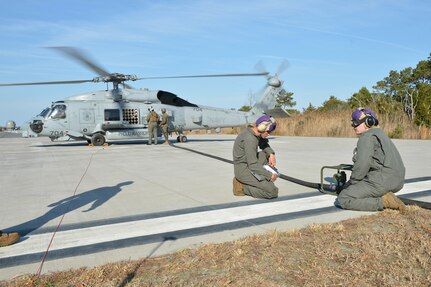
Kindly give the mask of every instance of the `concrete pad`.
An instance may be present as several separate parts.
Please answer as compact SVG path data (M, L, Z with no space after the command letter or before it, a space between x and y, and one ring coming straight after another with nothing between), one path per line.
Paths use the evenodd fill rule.
M147 146L145 141L115 142L107 147L89 147L81 142L52 143L47 138L0 138L0 183L2 216L0 220L0 229L27 233L17 244L0 249L0 279L7 279L22 273L36 273L42 263L41 258L49 247L42 273L164 254L184 248L194 247L204 243L222 242L273 230L286 230L303 227L312 223L329 223L370 213L341 210L333 206L334 197L322 194L315 190L279 179L276 183L280 190L280 198L271 201L259 200L248 197L233 197L232 192L233 168L231 164L167 145ZM288 137L274 137L269 141L276 152L278 167L281 173L307 181L319 182L321 166L350 163L356 139ZM406 197L431 202L431 141L395 140L407 169L406 179L410 179L401 193ZM235 135L191 135L188 143L177 143L177 147L185 147L230 160Z

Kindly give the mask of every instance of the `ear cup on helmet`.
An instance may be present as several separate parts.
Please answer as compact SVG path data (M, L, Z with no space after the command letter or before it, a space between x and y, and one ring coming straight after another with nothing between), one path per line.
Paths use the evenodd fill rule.
M260 123L259 123L257 127L258 131L261 133L263 133L267 131L272 123L273 122L264 121Z
M369 128L370 128L374 126L378 126L379 123L374 113L374 112L367 108L357 108L365 115L365 119L364 117L363 122L365 122L365 126Z
M264 115L257 119L256 123L256 127L259 133L261 133L261 134L266 132L270 133L276 129L276 122L274 118L272 116L268 115Z
M377 126L378 124L378 120L371 116L372 115L367 115L365 121L365 125L369 128L371 128L373 126Z

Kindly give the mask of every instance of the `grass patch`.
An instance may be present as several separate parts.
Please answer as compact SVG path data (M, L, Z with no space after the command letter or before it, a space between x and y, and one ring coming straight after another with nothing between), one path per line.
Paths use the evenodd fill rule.
M277 128L273 134L280 136L300 136L323 137L357 137L352 127L350 122L352 110L349 109L336 112L311 112L295 114L288 118L277 119ZM411 122L405 114L395 114L386 115L379 117L380 127L389 137L400 139L431 139L431 129L424 126L418 126ZM220 133L227 134L239 134L243 128L222 128ZM189 134L207 134L208 130L197 130L186 133Z
M84 268L48 274L37 277L27 275L8 281L0 282L0 286L81 286L115 286L119 287L130 286L320 286L430 286L431 276L431 211L413 206L409 206L404 214L388 210L359 218L346 220L335 224L320 224L286 232L271 231L263 235L250 236L239 240L218 244L209 244L193 249L186 249L169 255L132 261L112 263L93 268Z

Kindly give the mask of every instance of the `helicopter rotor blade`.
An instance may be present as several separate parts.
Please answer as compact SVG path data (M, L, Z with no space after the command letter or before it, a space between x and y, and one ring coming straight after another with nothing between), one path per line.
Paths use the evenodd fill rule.
M199 75L195 75L175 76L171 76L151 77L142 77L136 79L138 80L159 79L179 78L195 78L214 77L228 77L257 76L266 76L269 74L265 72L266 73L252 73L232 74L217 74Z
M254 68L257 71L261 73L267 73L265 74L269 75L269 73L262 61L263 60L259 60L256 64Z
M74 80L70 81L60 81L42 82L38 82L20 83L16 83L0 84L0 86L15 86L34 85L46 85L65 84L77 84L89 82L93 82L93 80Z
M290 64L288 60L284 59L280 64L276 72L277 75L279 75L289 68Z
M79 62L96 73L101 76L107 76L111 73L108 72L99 65L95 64L95 61L89 59L89 57L84 55L84 53L76 48L64 46L56 46L54 47L49 47L47 48L53 49L60 52L69 57Z
M77 61L97 73L100 77L93 78L92 80L82 80L62 81L40 82L18 83L0 84L0 86L13 86L36 85L68 84L74 84L90 82L101 82L101 81L114 83L114 87L117 87L121 83L126 88L132 89L133 87L123 82L131 80L134 81L139 80L160 79L189 78L232 77L264 76L268 77L269 73L265 71L257 73L222 74L191 75L171 76L142 77L135 77L137 76L130 77L130 75L124 75L116 73L110 73L97 64L77 48L65 46L46 47L55 50Z
M79 62L91 70L95 72L100 76L110 76L111 74L99 65L95 63L95 61L90 59L88 55L87 57L82 50L81 52L79 49L73 47L65 46L52 46L54 47L49 47L47 48L53 49L73 59L74 60ZM130 85L123 83L124 87L129 89L133 89L134 88Z

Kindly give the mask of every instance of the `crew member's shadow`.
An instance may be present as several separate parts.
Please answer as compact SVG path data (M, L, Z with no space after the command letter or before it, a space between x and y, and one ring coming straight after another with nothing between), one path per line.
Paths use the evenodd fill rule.
M54 207L45 214L21 224L4 229L3 232L18 232L22 237L33 231L41 227L48 222L67 213L71 212L84 206L93 203L90 207L82 212L87 212L95 209L105 203L121 191L123 186L129 185L133 183L133 181L125 181L127 182L120 183L114 186L108 186L95 189L88 191L63 199L47 206Z

